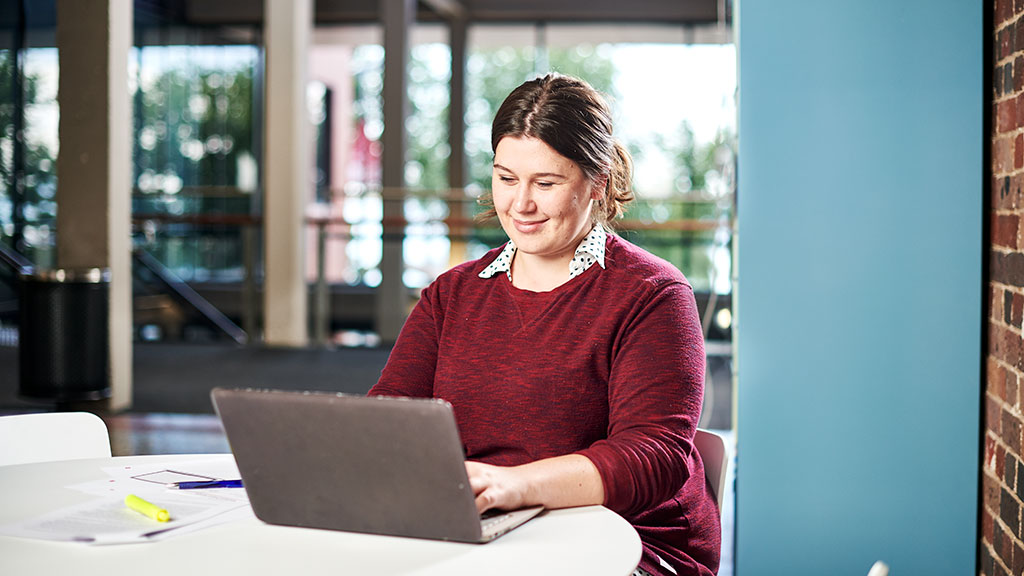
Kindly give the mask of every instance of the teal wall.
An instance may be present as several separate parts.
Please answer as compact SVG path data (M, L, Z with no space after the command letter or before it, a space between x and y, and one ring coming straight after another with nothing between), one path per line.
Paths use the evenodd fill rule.
M737 331L738 364L737 575L865 575L875 559L887 560L895 575L970 575L976 570L982 315L983 130L983 3L974 1L874 0L743 0L738 3L737 32L740 67Z

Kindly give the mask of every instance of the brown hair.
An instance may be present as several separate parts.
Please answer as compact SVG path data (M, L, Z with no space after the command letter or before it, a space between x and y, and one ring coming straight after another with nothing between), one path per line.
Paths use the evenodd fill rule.
M632 160L630 154L612 135L612 122L610 110L602 95L581 79L552 73L542 78L527 81L511 92L501 105L492 123L491 142L493 152L503 137L530 137L540 139L561 155L576 163L589 181L597 181L607 176L604 196L594 209L594 220L607 226L624 212L626 204L633 200L632 183ZM491 207L482 217L491 218L495 216L489 193L482 203Z

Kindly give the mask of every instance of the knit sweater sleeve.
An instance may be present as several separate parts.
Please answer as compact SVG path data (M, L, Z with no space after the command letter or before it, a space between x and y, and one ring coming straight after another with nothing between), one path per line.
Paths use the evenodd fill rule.
M605 505L626 517L646 510L673 497L690 475L690 467L696 465L690 455L694 449L692 444L702 405L705 360L703 339L692 289L686 282L669 281L653 287L648 295L637 300L633 311L613 344L612 363L608 386L609 404L608 436L580 452L591 460L598 469L605 487Z
M423 290L420 298L404 325L386 363L378 382L369 390L369 395L401 396L430 398L434 395L434 378L437 364L438 338L442 323L443 311L436 306L439 299L439 285L435 282Z

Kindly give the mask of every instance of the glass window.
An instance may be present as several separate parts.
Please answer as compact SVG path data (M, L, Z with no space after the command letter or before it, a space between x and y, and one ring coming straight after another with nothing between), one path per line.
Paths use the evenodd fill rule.
M137 47L134 60L135 88L134 97L135 117L133 214L142 225L138 242L180 278L190 281L240 281L244 276L242 231L246 226L257 227L255 221L246 220L259 211L257 153L254 146L254 81L259 60L258 46L155 45Z
M384 54L378 26L357 28L320 28L311 51L311 77L337 96L332 98L330 127L317 129L316 151L324 149L323 138L328 137L337 144L330 153L330 177L328 203L310 208L324 223L325 280L375 288L381 282L380 263L382 255L381 141L384 125L382 105ZM444 220L448 214L448 115L451 54L448 45L437 40L441 27L417 26L413 33L407 92L410 106L406 127L407 144L404 180L406 193L405 216L407 223L403 245L405 286L421 289L449 266L449 238ZM306 253L315 256L320 248L312 243ZM309 272L314 275L316 260L310 259Z
M59 75L52 2L43 1L36 3L4 3L5 10L9 15L21 14L24 26L20 26L16 17L10 19L11 25L0 30L0 152L0 240L40 267L52 267L55 261L56 215L56 160L58 152L58 119L57 92Z

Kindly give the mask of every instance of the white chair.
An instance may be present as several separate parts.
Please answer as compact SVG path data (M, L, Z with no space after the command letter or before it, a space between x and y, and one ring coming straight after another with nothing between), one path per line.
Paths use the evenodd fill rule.
M694 444L703 462L705 476L711 488L721 514L728 464L725 443L722 437L714 433L699 428L695 433Z
M0 466L38 462L90 458L111 457L111 452L108 431L103 420L94 414L86 412L57 412L14 415L0 417Z
M889 566L885 562L881 561L876 561L873 565L869 571L868 576L889 576Z

